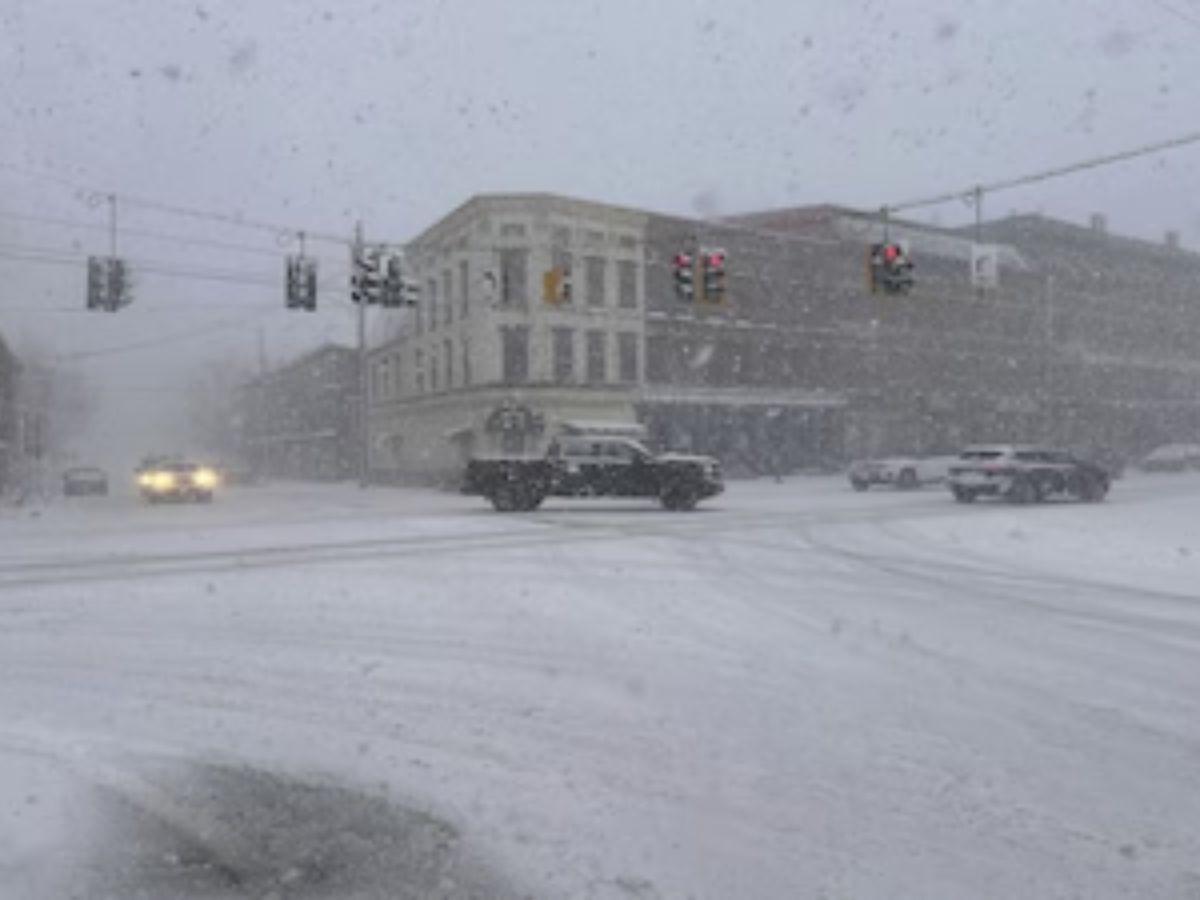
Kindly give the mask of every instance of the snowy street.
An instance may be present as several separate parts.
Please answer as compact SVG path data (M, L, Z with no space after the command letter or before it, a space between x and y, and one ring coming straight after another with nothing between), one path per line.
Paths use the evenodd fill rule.
M537 514L497 515L483 500L424 490L281 484L232 489L210 505L140 506L132 494L0 512L0 897L436 897L729 898L1200 897L1200 477L1129 475L1102 504L956 505L944 488L854 493L842 477L739 482L692 514L668 514L648 502L549 502Z

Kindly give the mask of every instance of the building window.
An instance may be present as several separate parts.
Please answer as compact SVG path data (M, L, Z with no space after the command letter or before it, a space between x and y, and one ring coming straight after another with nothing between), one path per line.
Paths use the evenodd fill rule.
M525 225L517 223L503 223L500 228L500 233L501 237L525 237L527 232Z
M586 378L588 382L593 384L602 383L607 380L607 356L606 335L604 331L587 331L587 363Z
M420 337L424 332L424 309L425 297L418 297L416 305L413 309L414 315L414 326L415 334Z
M528 338L529 332L528 326L509 326L500 328L502 347L502 378L504 383L509 384L525 383L528 379L529 373Z
M552 268L559 270L568 278L570 277L573 265L573 257L570 251L560 246L552 247L551 254L551 264ZM569 292L564 294L563 298L560 302L567 304L571 303L573 298Z
M461 312L461 317L466 318L469 311L469 264L466 260L459 263L459 288Z
M391 395L390 389L391 385L390 374L390 357L386 356L379 361L377 374L378 378L378 382L376 392L376 398L382 400L389 400Z
M439 391L439 366L436 348L429 351L429 366L428 370L429 376L429 385L431 393Z
M617 262L618 270L618 305L622 308L636 308L638 304L637 295L637 263L631 260L621 260Z
M527 296L528 286L527 275L529 250L522 248L505 248L500 251L500 300L502 304L523 307L527 305Z
M586 301L588 306L596 307L605 306L605 270L606 260L602 257L590 256L585 259L585 283Z
M569 328L554 328L552 333L553 343L553 378L555 383L562 384L571 383L574 379L574 331Z
M638 337L636 333L623 332L618 335L619 380L624 383L633 383L638 381Z
M417 393L425 393L424 359L424 354L422 350L418 349L414 353L414 366L416 390Z
M654 383L664 383L670 380L669 374L668 341L662 336L654 337L648 336L646 340L647 347L645 372L647 382Z
M400 397L403 395L403 375L402 358L401 354L397 353L393 355L392 367L393 389L393 396Z
M429 312L428 325L430 332L436 331L438 323L438 283L436 279L432 278L427 280L426 289L429 301Z
M453 363L452 342L448 338L443 344L443 351L445 366L445 387L448 391L453 388Z
M469 339L464 337L461 342L462 356L462 382L464 387L469 387L472 382L472 375L470 351L470 343Z
M452 271L449 269L444 269L442 275L442 290L444 317L444 323L449 326L453 321L453 302L452 279Z

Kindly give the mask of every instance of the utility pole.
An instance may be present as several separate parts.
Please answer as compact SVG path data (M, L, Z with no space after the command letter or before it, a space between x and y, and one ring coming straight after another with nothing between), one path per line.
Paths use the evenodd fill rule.
M265 375L268 367L266 345L265 330L264 326L260 325L257 330L257 350L258 372L259 376Z
M368 384L366 334L366 314L367 300L364 295L357 304L358 370L359 393L358 402L358 443L359 457L358 464L360 489L367 487L369 478L369 439L367 415L368 411L368 401L367 392ZM351 249L351 271L355 273L358 260L363 256L364 244L362 223L360 219L356 224L354 240Z
M110 193L107 197L109 209L109 254L110 258L115 259L117 255L117 199L115 194Z

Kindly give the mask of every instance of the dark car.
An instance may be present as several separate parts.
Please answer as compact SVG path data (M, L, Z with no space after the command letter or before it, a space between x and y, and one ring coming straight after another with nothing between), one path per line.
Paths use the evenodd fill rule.
M690 511L701 500L723 492L723 482L719 464L711 457L668 453L656 455L635 439L579 435L553 442L544 457L475 459L468 464L462 491L487 497L498 511L525 511L536 509L546 497L645 497L658 499L665 509Z
M1111 475L1100 465L1079 459L1068 451L1030 446L987 445L970 447L964 450L950 470L948 484L956 500L967 503L984 496L999 497L1018 503L1038 502L1055 497L1068 498L1094 502L1103 500L1111 485Z
M104 496L108 494L109 485L107 473L96 467L75 467L64 471L63 476L63 491L65 496Z

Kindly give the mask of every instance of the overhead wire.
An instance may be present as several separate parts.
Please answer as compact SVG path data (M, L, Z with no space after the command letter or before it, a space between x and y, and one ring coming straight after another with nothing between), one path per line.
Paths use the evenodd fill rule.
M1200 17L1197 17L1190 13L1186 13L1161 0L1152 0L1153 4L1163 10L1173 15L1179 19L1200 28Z
M237 327L242 327L275 310L260 310L255 313L213 324L205 328L174 332L155 337L90 351L83 351L57 355L56 359L63 362L72 362L104 357L146 349L151 349L179 342L198 339L211 334Z
M993 193L1033 184L1069 175L1200 142L1200 131L1106 155L1029 174L971 186L963 190L954 191L894 204L889 204L882 208L890 213L921 208L957 200L968 199L979 193Z
M207 248L224 250L273 258L284 258L287 254L283 248L273 249L186 235L169 233L148 229L120 227L116 230L119 237L124 236ZM110 227L101 223L81 221L42 215L17 212L0 209L0 219L79 230L109 233Z
M348 246L354 242L349 238L293 225L245 217L239 214L214 212L137 196L87 185L65 177L0 160L0 169L24 176L56 183L93 198L114 197L119 204L197 220L214 222L252 230L266 231L276 235L299 235L302 231L307 239Z

